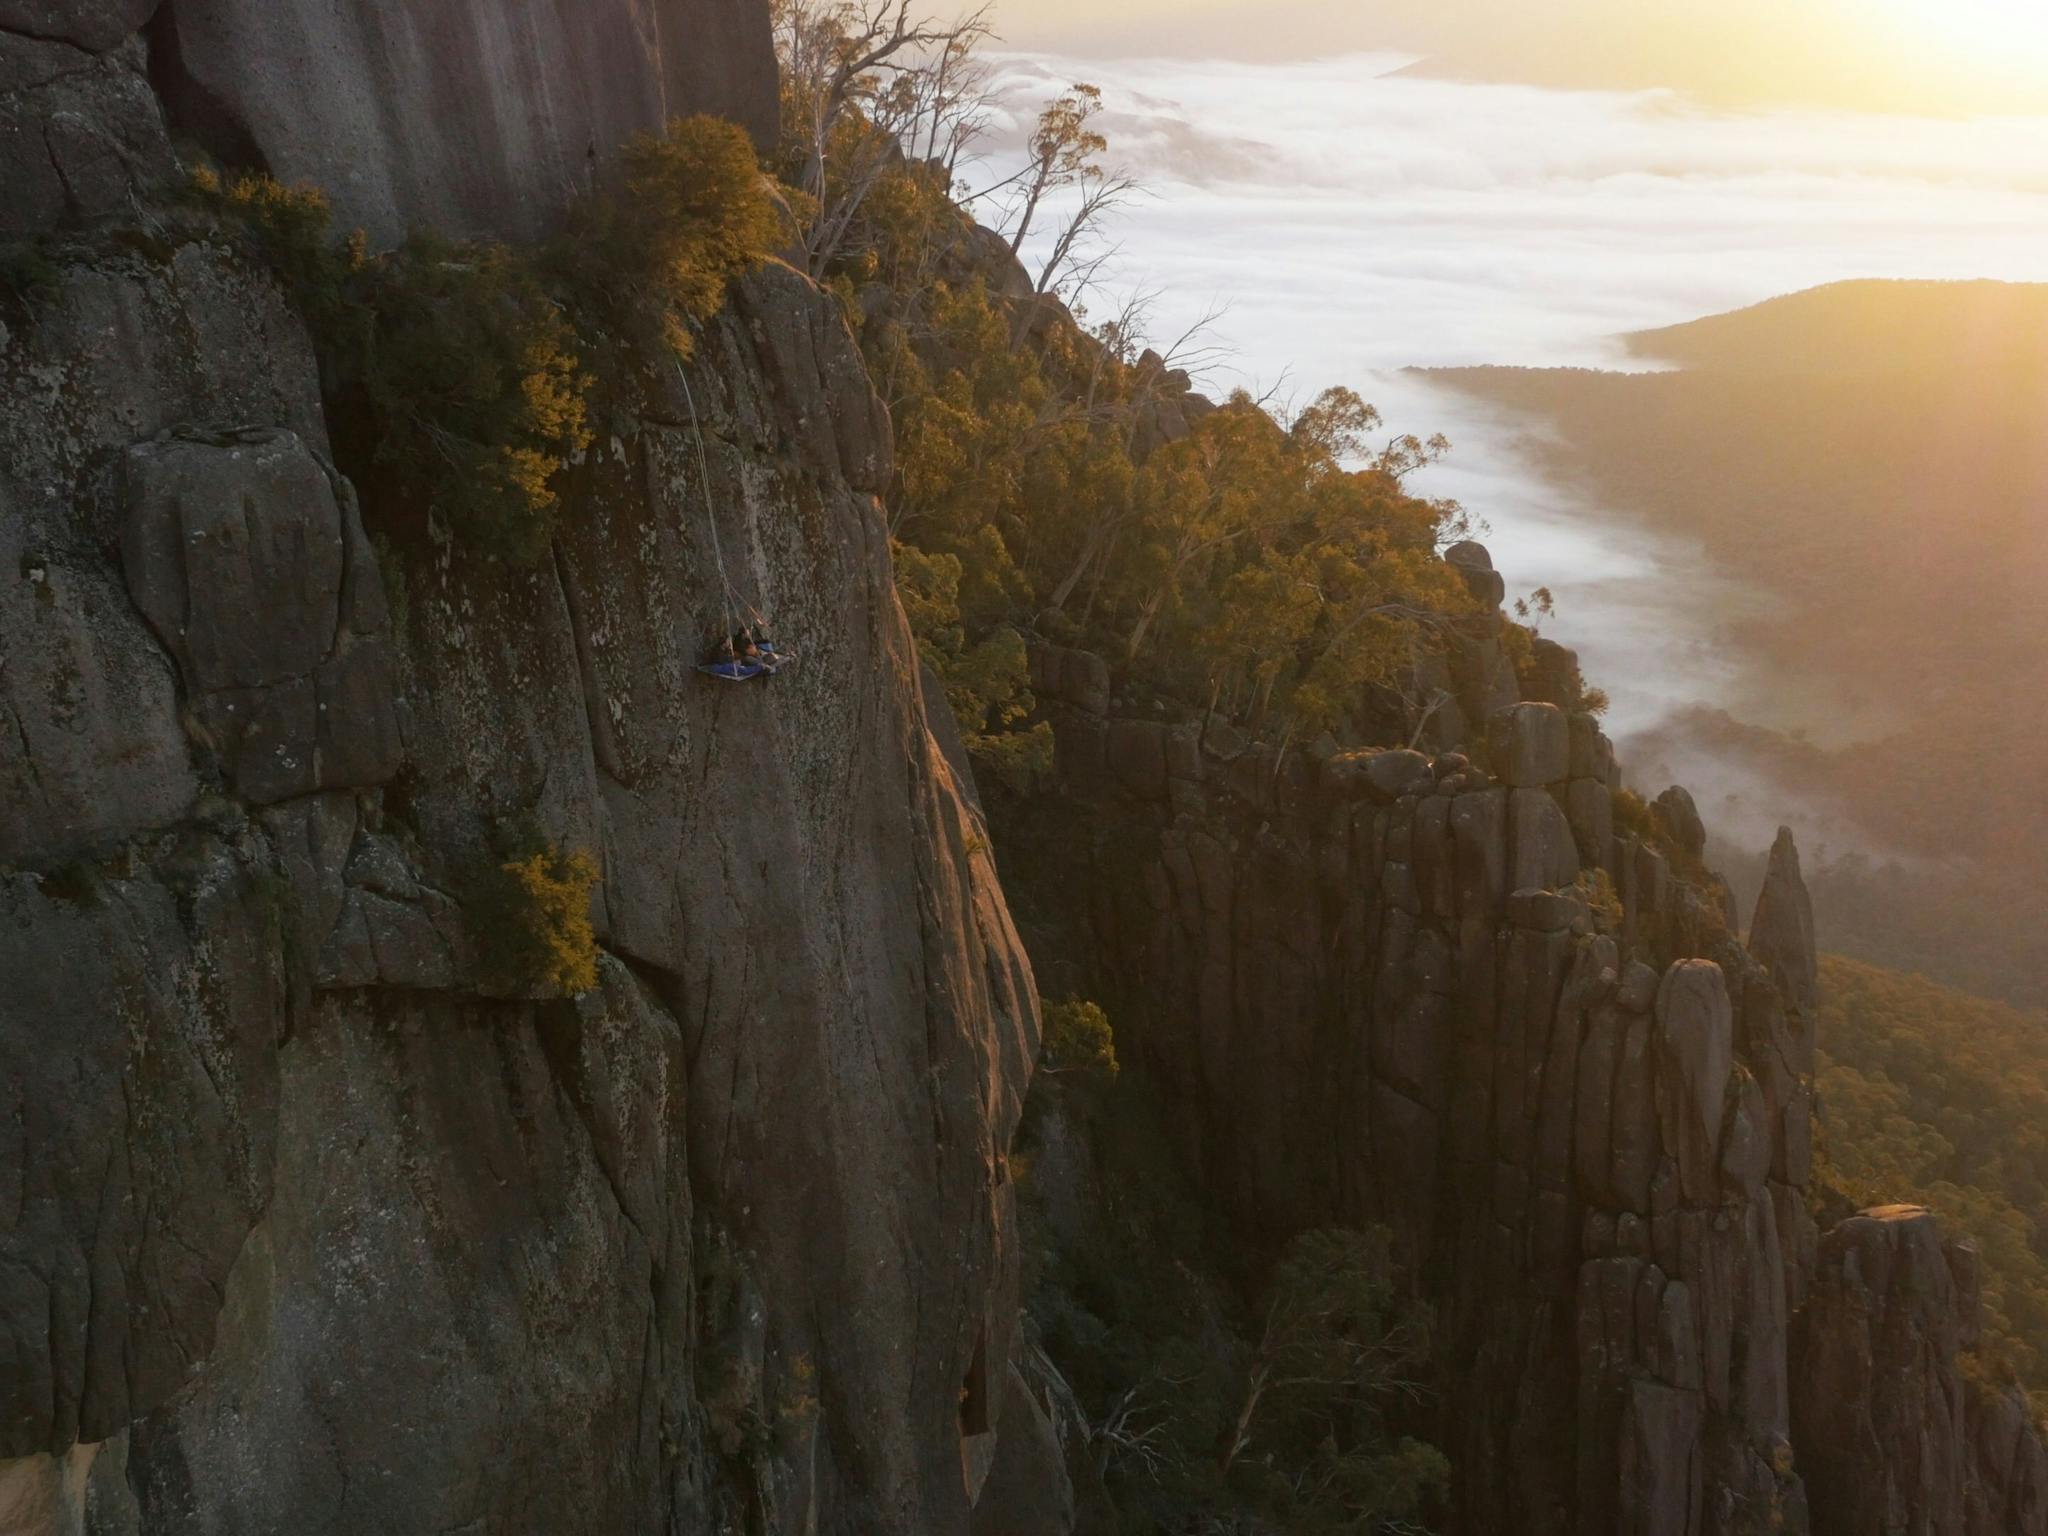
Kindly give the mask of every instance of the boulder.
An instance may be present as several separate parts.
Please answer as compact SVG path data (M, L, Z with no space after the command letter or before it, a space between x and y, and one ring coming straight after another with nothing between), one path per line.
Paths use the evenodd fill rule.
M1490 554L1484 546L1472 541L1462 541L1449 546L1444 552L1443 559L1456 569L1472 595L1489 610L1498 609L1506 598L1505 580L1493 567Z
M1790 828L1781 827L1773 844L1746 945L1778 987L1789 1009L1810 1018L1817 1000L1817 947L1812 902L1802 877L1797 846Z
M1613 863L1613 797L1603 779L1577 777L1568 782L1565 798L1566 813L1578 848L1581 863L1588 868L1606 869Z
M1573 779L1588 778L1606 783L1613 776L1616 759L1613 745L1601 729L1597 717L1581 712L1570 716L1570 774Z
M1104 660L1094 653L1035 642L1029 649L1031 684L1035 693L1097 716L1107 715L1110 701L1110 672Z
M1420 752L1409 750L1375 752L1364 759L1362 770L1375 795L1383 800L1392 801L1405 795L1427 793L1434 781L1430 759Z
M1510 853L1508 871L1511 889L1559 890L1572 884L1581 870L1576 844L1569 822L1553 796L1544 790L1526 788L1513 790L1508 798Z
M1494 714L1490 723L1494 771L1509 787L1539 787L1564 781L1571 773L1569 720L1554 704L1522 703Z
M1507 905L1508 920L1515 926L1541 932L1568 932L1584 909L1569 897L1544 889L1517 889L1510 895Z
M1582 679L1577 654L1561 644L1539 636L1532 641L1529 659L1524 668L1524 697L1564 708L1576 708L1582 689Z
M348 488L289 431L259 430L222 438L173 438L141 445L126 455L128 509L122 532L123 565L133 599L177 663L202 743L216 752L235 787L252 802L270 803L325 789L377 785L396 773L400 758L394 676L382 579Z
M1449 545L1443 552L1444 561L1462 570L1492 571L1494 567L1489 550L1480 542L1469 540L1462 540Z
M1681 1188L1687 1202L1703 1205L1716 1201L1724 1112L1733 1064L1732 1011L1721 967L1710 962L1690 959L1670 967L1661 983L1656 1005L1655 1060L1656 1103L1663 1144L1677 1159Z
M139 40L103 53L82 55L68 42L43 40L60 35L53 22L52 31L37 36L0 28L0 180L9 194L0 203L0 238L35 237L71 223L118 220L133 223L137 202L160 193L173 179L177 170L156 102L145 74L146 57ZM98 8L80 6L75 31L99 39L108 33L86 18ZM119 26L118 7L108 9L114 26Z
M1617 1000L1625 1010L1635 1013L1648 1013L1654 1008L1660 979L1654 968L1640 962L1632 962L1626 968L1621 977Z
M1675 846L1695 862L1704 856L1706 831L1691 794L1684 787L1673 785L1660 794L1651 807L1654 818Z

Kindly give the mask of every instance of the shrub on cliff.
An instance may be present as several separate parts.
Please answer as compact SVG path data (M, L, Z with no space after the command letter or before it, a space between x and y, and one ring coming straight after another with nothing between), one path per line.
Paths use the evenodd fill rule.
M521 995L571 998L597 986L597 943L589 915L591 898L599 877L597 865L587 852L545 843L486 869L468 906L486 969L494 984Z
M588 445L587 403L591 388L575 328L543 284L531 252L495 243L457 243L418 233L396 251L371 257L360 234L336 242L327 200L315 187L286 187L268 176L222 177L202 169L193 176L194 200L224 223L249 253L271 268L313 332L342 451L352 450L374 511L436 512L463 541L518 563L532 563L545 549L559 503L553 483L565 464Z
M188 190L193 205L220 220L248 253L269 268L311 327L328 363L333 352L356 343L362 318L360 296L351 291L350 282L367 264L366 238L359 232L338 243L333 234L331 205L323 190L306 182L288 186L265 174L223 175L204 165L193 170Z
M531 564L545 552L560 502L554 484L563 467L591 442L586 413L593 382L583 368L579 337L521 252L497 244L459 245L417 235L396 255L374 265L363 287L371 331L355 371L375 437L374 451L397 495L432 506L461 540L516 563Z
M1449 1464L1435 1448L1388 1432L1386 1410L1403 1398L1420 1397L1432 1323L1426 1307L1403 1299L1385 1232L1329 1229L1303 1233L1289 1243L1272 1270L1236 1413L1221 1445L1220 1472L1248 1488L1294 1532L1414 1530L1413 1521L1447 1486Z
M942 683L966 748L977 764L1022 794L1052 767L1053 738L1047 723L1026 724L1037 705L1029 687L1028 657L1024 641L1015 628L1001 626L970 643L961 607L962 560L950 554L927 554L910 545L895 545L898 592L922 656Z
M341 451L351 456L373 511L418 524L432 512L465 544L524 565L546 552L560 506L556 480L588 445L593 351L576 323L627 294L658 308L670 345L687 354L691 326L720 309L732 278L764 257L779 237L775 205L744 131L717 118L690 117L626 143L613 185L576 201L564 237L538 249L415 234L397 251L371 256L361 235L336 240L327 199L316 187L283 185L269 176L195 173L191 201L273 271L314 332Z
M1057 1073L1097 1073L1112 1079L1120 1072L1112 1027L1105 1011L1095 1002L1078 999L1044 1005L1041 1060L1045 1069Z
M673 120L664 135L636 135L621 148L615 186L579 201L572 214L568 255L572 262L586 252L639 295L661 306L671 345L687 357L692 345L689 326L709 318L723 306L730 282L774 250L783 233L772 195L746 131L723 119L701 115Z

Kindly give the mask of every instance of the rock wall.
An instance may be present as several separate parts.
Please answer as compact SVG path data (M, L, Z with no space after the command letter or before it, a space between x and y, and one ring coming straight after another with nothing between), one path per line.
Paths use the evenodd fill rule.
M137 197L173 173L164 127L228 164L319 184L333 197L339 222L390 244L418 225L457 235L536 236L624 138L693 112L713 112L742 122L765 146L775 137L780 109L766 0L468 0L430 5L388 0L7 0L0 4L0 153L13 195L0 208L0 236L48 229L66 217L135 213Z
M1189 1159L1250 1240L1275 1241L1311 1225L1385 1223L1440 1309L1440 1441L1454 1464L1459 1530L1692 1536L1755 1531L1963 1531L1961 1509L2018 1509L2034 1500L2040 1445L2011 1404L1965 1408L1956 1355L1970 1340L1975 1294L1909 1289L1917 1379L1886 1369L1890 1323L1856 1331L1879 1305L1842 1255L1849 1228L1819 1245L1810 1207L1814 984L1812 915L1789 834L1781 834L1746 946L1730 930L1725 892L1698 863L1705 832L1682 789L1654 806L1655 838L1614 823L1615 754L1594 720L1544 703L1501 704L1495 648L1477 633L1445 670L1462 752L1279 753L1220 723L1176 725L1120 713L1111 672L1092 655L1042 648L1033 681L1058 736L1057 792L998 812L999 842L1047 992L1098 997L1172 1104ZM1890 1524L1852 1514L1837 1490L1860 1479L1893 1491ZM1947 1463L1917 1475L1880 1475L1889 1457ZM1453 551L1470 575L1493 576L1482 550Z
M404 551L371 543L353 488L332 462L309 340L268 279L216 247L148 235L146 193L173 165L140 27L152 7L0 6L0 53L37 64L0 142L17 227L62 224L55 284L6 308L0 336L0 1531L966 1532L1003 1423L1017 1259L1006 1155L1036 1048L1036 998L970 791L936 739L874 495L889 480L890 429L835 305L786 267L758 271L702 339L685 398L673 368L649 368L565 486L560 538L539 568L515 571L442 540ZM598 862L599 987L570 1002L521 995L489 964L474 888L513 831L588 850ZM724 619L707 518L733 575L802 660L771 683L734 688L694 673L701 637ZM306 8L172 5L147 40L189 20L258 40L245 85L267 89L260 56ZM440 211L439 193L395 160L378 167L408 219ZM412 134L431 101L389 97L387 132ZM400 7L336 7L364 37ZM601 74L581 78L588 99L630 90ZM618 6L651 28L688 11Z
M1798 1322L1793 1400L1795 1430L1813 1494L1814 1536L1842 1536L1865 1531L1957 1532L1970 1536L2032 1536L2048 1530L2048 1461L2024 1395L1990 1389L1959 1371L1959 1355L1975 1346L1979 1304L1978 1257L1972 1245L1944 1239L1934 1216L1922 1208L1894 1205L1846 1219L1823 1239L1809 1303Z

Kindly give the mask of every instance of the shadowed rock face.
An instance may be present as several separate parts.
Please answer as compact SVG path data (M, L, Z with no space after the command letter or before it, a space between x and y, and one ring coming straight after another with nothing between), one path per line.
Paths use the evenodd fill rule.
M672 368L657 369L565 485L561 540L538 569L514 570L443 543L378 555L329 448L307 336L265 279L215 248L71 257L60 286L0 332L0 1342L0 1529L42 1531L963 1532L990 1467L1029 1467L1035 1425L1000 1458L1017 1261L1006 1155L1036 1048L1036 999L969 790L936 742L873 491L889 479L890 427L834 305L786 267L757 272L703 338L690 376L704 449ZM518 826L596 857L600 986L573 1002L523 998L485 968L469 890ZM762 686L715 685L693 671L705 634L726 621L708 519L735 585L768 612L802 663ZM139 83L135 44L113 40L105 66Z
M1009 1368L1017 1259L1007 1156L1037 1040L1034 983L989 861L987 827L895 601L883 518L891 430L834 305L786 267L754 275L702 341L686 398L664 367L572 474L551 558L516 572L445 543L380 558L329 447L307 337L268 281L214 248L74 257L59 290L0 331L0 1529L101 1535L215 1531L939 1533L1062 1530L1091 1491ZM1716 932L1719 904L1613 821L1614 754L1592 720L1518 700L1497 639L1483 634L1439 676L1433 747L1305 762L1234 737L1112 717L1109 669L1074 652L1032 658L1060 732L1057 826L1013 846L1051 902L1062 981L1106 999L1176 1103L1190 1155L1249 1231L1384 1220L1443 1308L1446 1422L1469 1531L1704 1533L1807 1529L1806 1488L1846 1489L1843 1515L1977 1536L2042 1529L2048 1462L2020 1404L1957 1384L1976 1294L1969 1257L1898 1212L1860 1217L1815 1252L1810 1218L1813 925L1789 838L1776 851L1747 952ZM756 0L438 7L312 0L0 0L0 233L122 218L176 173L162 112L235 158L336 188L345 220L519 234L542 227L597 153L673 111L724 106L762 132L774 98ZM575 1001L524 998L483 967L470 886L516 827L593 853L600 984ZM705 632L728 623L707 518L736 585L802 659L770 684L730 689L692 671ZM1492 721L1499 780L1460 753L1468 721ZM1690 854L1698 818L1675 792L1658 814ZM1597 867L1621 900L1604 914L1572 882ZM1500 589L1483 550L1455 551L1475 591Z
M1439 1312L1440 1442L1452 1458L1459 1531L1722 1536L1752 1532L2037 1531L2044 1457L2019 1405L1962 1387L1955 1360L1974 1335L1976 1298L1924 1218L1920 1270L1874 1264L1906 1238L1889 1217L1858 1218L1820 1244L1810 1212L1814 957L1810 908L1789 835L1781 837L1747 949L1725 932L1719 896L1677 879L1659 851L1592 814L1616 780L1613 752L1593 721L1530 702L1484 716L1498 782L1463 752L1282 756L1230 733L1117 717L1108 670L1079 653L1043 650L1032 667L1059 736L1057 814L999 801L1009 879L1049 987L1101 999L1117 1022L1120 1044L1164 1083L1191 1161L1248 1235L1271 1242L1317 1224L1383 1222L1396 1233ZM1621 907L1602 915L1574 885L1583 867L1607 874ZM1662 799L1673 841L1690 847L1689 800L1677 791ZM1929 1470L1885 1473L1894 1457Z
M312 177L328 189L344 226L360 225L385 244L419 224L459 235L536 236L624 138L697 111L738 119L766 146L775 136L778 108L766 4L759 0L463 0L426 6L389 0L167 0L152 40L172 123L234 162L252 154L283 181Z
M1064 652L1034 660L1058 733L1061 821L1004 826L1013 891L1021 893L1042 971L1108 1005L1136 1055L1166 1083L1192 1159L1246 1231L1273 1240L1312 1225L1384 1223L1395 1232L1439 1311L1442 1427L1465 1532L1739 1532L1735 1503L1804 1529L1804 1491L1790 1448L1787 1329L1813 1240L1799 1159L1775 1155L1796 1080L1761 1075L1747 1057L1768 976L1718 925L1718 902L1673 880L1658 851L1588 820L1585 864L1563 806L1608 794L1614 755L1595 725L1536 702L1485 715L1496 778L1464 753L1379 752L1315 760L1184 727L1116 718L1092 667ZM1620 910L1596 911L1576 881L1586 867L1606 873Z
M0 209L0 232L36 232L68 219L132 212L132 196L171 175L163 122L228 165L320 184L330 195L343 228L361 227L383 245L419 226L454 235L529 238L542 234L573 193L586 187L623 139L689 113L710 112L740 121L765 148L776 136L779 106L767 0L465 0L427 5L391 0L0 0L0 158L8 164L10 197Z
M2048 1457L2029 1428L2026 1401L1965 1380L1957 1368L1958 1352L1975 1345L1979 1300L1978 1254L1971 1244L1944 1240L1933 1214L1916 1206L1873 1209L1844 1222L1822 1239L1809 1302L1800 1320L1793 1408L1799 1443L1809 1471L1816 1536L1892 1530L2033 1536L2048 1530Z

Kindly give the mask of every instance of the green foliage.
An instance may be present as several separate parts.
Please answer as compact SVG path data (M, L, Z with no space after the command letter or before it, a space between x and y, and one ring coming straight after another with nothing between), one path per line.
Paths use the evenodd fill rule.
M1036 706L1030 690L1026 644L1015 629L1001 626L970 643L961 609L962 560L952 554L926 554L901 543L896 548L899 593L922 655L939 677L969 753L1016 792L1023 792L1052 767L1053 739L1050 724L1025 725Z
M542 283L530 252L492 243L457 244L418 234L394 252L371 259L359 235L338 243L331 238L329 204L317 188L287 187L264 175L223 179L203 169L192 180L194 199L229 225L253 254L270 266L314 332L330 392L378 471L366 478L386 505L437 512L463 540L518 563L532 563L545 550L558 506L554 478L590 441L586 418L589 383L575 330Z
M985 761L999 754L999 738L1035 729L989 676L1022 678L1009 636L1046 635L1118 658L1141 689L1192 710L1212 704L1283 734L1354 729L1385 711L1383 696L1472 600L1435 552L1463 514L1405 491L1404 477L1447 450L1441 439L1370 442L1380 418L1351 390L1330 390L1289 423L1242 396L1216 410L1186 396L1187 379L1139 343L1130 315L1090 330L1059 304L1017 294L987 239L955 203L944 168L876 145L904 108L880 77L833 96L834 22L813 17L823 31L789 31L791 94L780 171L811 189L809 243L819 278L847 300L862 348L897 429L891 529L902 550L960 566L957 572L898 553L907 607L936 611L916 625ZM1091 90L1078 87L1048 108L1022 198L1044 177L1090 180L1104 147ZM1012 756L1042 763L1043 748L1027 743Z
M1604 868L1596 868L1582 871L1571 887L1586 903L1598 926L1605 932L1617 932L1624 918L1624 908L1610 876Z
M1301 1233L1283 1251L1268 1283L1262 1327L1248 1361L1240 1407L1224 1442L1223 1467L1296 1532L1373 1532L1413 1520L1425 1503L1445 1490L1449 1464L1434 1448L1388 1434L1382 1417L1389 1402L1420 1393L1419 1368L1428 1357L1432 1318L1420 1303L1402 1300L1386 1232L1327 1229Z
M487 869L471 902L472 925L483 948L486 968L497 982L523 995L571 998L597 986L597 943L588 911L600 872L588 852L545 844Z
M1625 788L1614 790L1611 798L1616 829L1651 843L1660 842L1665 835L1661 824L1653 814L1649 805L1638 793Z
M664 135L635 135L620 150L620 173L615 187L580 202L572 216L572 257L595 256L608 279L618 279L662 305L670 344L685 357L693 345L688 326L709 318L722 307L730 283L773 251L783 235L774 201L746 131L728 121L705 114L673 120Z
M1115 1049L1113 1030L1106 1012L1093 1001L1073 1000L1043 1005L1043 1038L1041 1059L1048 1070L1059 1072L1095 1072L1114 1078L1120 1069Z
M363 477L378 509L418 524L431 510L466 544L522 565L544 555L560 511L558 477L590 444L591 346L578 326L629 296L656 306L670 344L687 353L690 326L717 311L734 276L763 258L779 236L774 203L743 130L721 120L697 116L672 123L666 136L639 136L623 147L616 186L577 201L564 240L542 249L414 235L399 250L372 257L361 234L336 241L327 199L316 187L287 187L268 177L194 173L191 200L273 271L314 332L332 405L372 472Z
M522 253L500 245L454 245L417 235L395 256L375 265L364 288L372 334L359 368L359 384L375 425L377 455L393 482L429 503L465 541L517 564L532 564L546 551L559 504L554 481L568 460L588 447L587 401L592 385L581 365L577 335Z
M192 172L188 190L193 205L225 224L248 253L270 268L315 331L316 340L328 349L360 343L361 303L350 291L350 280L367 266L367 245L360 231L338 244L333 236L331 206L325 193L309 183L286 185L265 174L224 176L202 165Z
M1978 1243L1983 1254L1986 1350L2038 1393L2048 1391L2048 1013L2024 1012L1947 989L1923 979L1823 955L1821 981L1819 1088L1832 1188L1855 1207L1902 1200L1925 1204Z
M1396 1420L1427 1360L1428 1314L1409 1301L1383 1232L1306 1233L1265 1266L1224 1228L1183 1173L1167 1112L1142 1073L1119 1075L1041 1076L1032 1093L1017 1171L1026 1238L1028 1328L1048 1391L1080 1427L1127 1534L1203 1531L1422 1532L1447 1483L1448 1468L1440 1452L1406 1436Z

